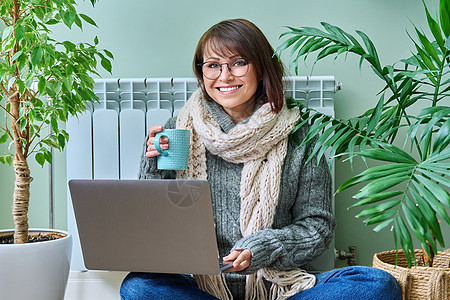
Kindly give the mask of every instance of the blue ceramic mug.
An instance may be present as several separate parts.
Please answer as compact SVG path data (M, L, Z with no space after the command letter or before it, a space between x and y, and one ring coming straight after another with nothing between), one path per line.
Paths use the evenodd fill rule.
M156 134L154 140L154 144L155 148L160 154L157 159L157 165L158 169L180 170L187 169L188 163L189 152L190 138L190 131L183 129L164 129L164 130ZM161 137L166 137L168 140L169 148L166 150L162 150L159 142Z

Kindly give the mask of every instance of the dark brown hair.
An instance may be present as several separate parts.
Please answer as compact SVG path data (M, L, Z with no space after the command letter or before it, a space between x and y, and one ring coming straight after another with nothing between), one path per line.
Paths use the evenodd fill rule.
M254 65L258 76L262 78L258 86L256 93L256 100L261 100L270 103L272 111L279 112L283 105L283 85L282 80L284 73L283 64L274 53L274 50L260 29L250 21L242 19L231 19L222 21L213 26L203 34L199 41L194 55L193 66L194 73L202 90L205 97L211 99L205 90L201 66L198 65L203 62L203 57L205 49L207 45L217 54L225 56L231 53L240 55L245 58L250 59Z

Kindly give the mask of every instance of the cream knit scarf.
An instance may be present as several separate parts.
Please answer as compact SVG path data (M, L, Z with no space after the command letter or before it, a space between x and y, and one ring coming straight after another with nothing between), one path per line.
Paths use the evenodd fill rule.
M197 90L181 110L177 119L177 128L185 128L191 131L191 139L188 169L177 173L177 178L187 178L206 179L206 152L205 147L213 154L221 157L228 162L244 164L241 177L240 188L241 205L240 216L240 226L242 234L246 237L261 229L270 228L272 224L278 199L282 164L286 155L288 138L299 117L299 111L295 109L287 109L286 104L278 114L272 113L269 102L262 105L251 117L247 123L237 125L226 134L221 129L215 120L206 109L201 91ZM246 279L246 300L275 299L285 299L315 285L315 277L299 269L284 271L279 271L269 268L259 269L255 274L248 275ZM228 289L223 275L196 275L195 278L200 288L222 300L232 299L232 295ZM265 288L263 278L271 282L272 286L269 292Z

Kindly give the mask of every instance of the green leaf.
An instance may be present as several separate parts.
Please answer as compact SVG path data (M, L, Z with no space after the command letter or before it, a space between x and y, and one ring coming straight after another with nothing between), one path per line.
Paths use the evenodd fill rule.
M8 81L8 89L9 91L15 82L16 80L16 77L11 77Z
M449 159L450 159L450 148L446 148L448 149L443 150L440 152L434 153L428 157L427 162L434 162L443 161Z
M350 206L350 208L360 206L378 202L384 200L403 194L404 192L400 190L396 190L398 191L391 191L379 193L374 196L370 197L363 198L363 200L359 201L356 203Z
M393 209L395 210L389 210L378 213L371 216L364 220L364 223L367 225L371 225L376 224L382 222L386 222L384 221L391 219L389 220L393 221L393 217L399 213L398 209Z
M45 148L43 148L43 151L45 159L49 164L52 164L52 153L48 150Z
M432 194L419 183L414 180L412 181L411 181L414 187L417 191L420 196L431 206L436 213L440 215L442 219L450 225L450 218L447 213L444 207L434 195Z
M12 166L13 162L13 156L11 155L7 156L6 157L6 163L10 166Z
M445 36L450 37L450 4L448 0L441 0L440 3L440 19L442 31L443 31Z
M349 179L340 186L337 191L338 193L350 187L362 182L376 179L390 175L395 174L403 173L408 170L410 175L415 167L415 164L406 164L402 163L400 164L390 164L372 167Z
M338 52L342 47L341 45L331 45L333 46L325 47L317 56L317 60L320 60L330 55Z
M3 165L8 164L10 166L12 165L13 161L13 159L11 155L3 155L1 156L0 157L0 163L5 164Z
M391 228L391 230L393 233L395 249L397 250L398 248L399 230L398 228L397 230L397 225L396 218L394 218L394 224ZM397 258L398 252L396 251L395 265L397 265L397 261L398 257ZM399 217L398 215L397 218Z
M358 199L362 199L366 197L375 197L378 193L386 191L386 190L410 179L410 171L404 173L391 175L380 178L373 181L368 184L361 189L360 192L353 196L354 198Z
M344 31L338 27L335 26L325 22L321 22L321 24L333 37L333 39L338 41L343 44L349 44L349 43L348 39L347 39Z
M28 123L26 119L22 118L20 120L20 131L22 132L26 129L27 123Z
M45 160L44 154L40 152L38 152L37 154L36 152L35 158L36 162L38 162L41 166L42 167L44 166Z
M19 24L19 25L16 26L15 33L15 37L17 42L20 42L24 36L25 34L25 28L24 26Z
M15 82L18 89L18 91L20 94L24 94L23 93L25 89L25 87L24 82L20 80L16 80L16 82Z
M353 166L353 158L355 155L354 150L355 152L355 146L360 138L358 135L355 135L350 141L347 148L350 162L350 165Z
M51 120L51 127L53 132L55 133L59 133L58 123L56 118L52 117Z
M324 116L320 116L320 119L316 121L311 123L311 127L309 128L308 133L302 142L300 146L308 143L316 136L327 126L332 123L331 122L330 117ZM312 118L319 115L320 114L318 114L311 117Z
M384 93L383 93L380 98L370 118L367 128L367 132L372 132L372 131L378 124L380 120L381 115L384 105Z
M444 51L444 43L440 28L438 22L432 17L431 16L428 9L427 8L425 3L424 2L424 6L426 14L428 24L429 28L436 40L442 51Z
M429 56L439 65L441 64L441 61L434 47L431 43L426 37L427 36L423 35L416 27L416 33L418 36L424 48L424 52Z
M425 177L418 174L413 175L417 180L419 182L433 194L439 201L445 205L450 208L450 196L447 191L440 186L434 182Z
M38 6L35 6L33 9L36 15L39 20L44 21L44 17L45 17L42 7Z
M66 41L62 42L62 43L66 49L66 52L74 51L76 49L76 45L73 43L69 41Z
M81 20L77 14L75 17L75 21L74 21L77 26L82 30L83 30L83 25L81 21Z
M62 16L63 20L67 27L71 28L71 27L75 21L76 17L76 14L74 12L70 11L66 11Z
M62 129L61 132L64 136L67 142L68 140L69 142L69 135L66 131Z
M382 213L398 205L402 202L401 198L400 200L393 200L381 203L371 206L371 207L364 210L357 215L355 216L358 218L362 218L374 215L380 213Z
M409 154L401 149L397 147L393 144L378 143L376 140L375 142L381 146L383 146L387 149L391 151L395 154L400 156L407 160L411 163L417 164L416 160Z
M394 129L396 125L393 121L392 119L388 120L385 120L383 117L381 124L381 126L378 126L373 136L373 138L384 140L388 140L384 137L389 134L390 131Z
M357 154L364 157L371 158L376 160L393 162L402 163L415 163L415 160L412 160L408 158L403 155L399 155L398 153L393 153L390 151L383 149L366 149L364 150L355 154Z
M428 177L435 181L444 185L448 187L450 187L450 178L448 177L449 175L450 177L450 171L443 169L443 170L448 176L446 177L444 176L439 175L431 171L424 169L417 169L421 172Z
M327 150L329 150L330 147L335 146L339 147L340 145L340 141L343 141L342 137L345 137L346 128L341 128L339 131L340 124L337 124L333 126L336 126L335 133L321 146L319 151L317 154L317 161L318 159L317 165L319 165L319 161Z
M399 215L394 221L395 226L398 230L398 232L397 232L408 262L408 267L411 268L412 266L412 262L415 261L415 256L414 249L411 236L403 220Z
M373 58L374 59L368 58L366 58L372 65L378 69L382 68L381 67L381 64L380 64L377 52L373 43L370 39L365 33L360 31L356 31L357 33L362 39L366 47L368 52Z
M432 232L436 238L439 243L443 246L444 242L443 238L438 219L437 219L435 211L433 209L424 198L419 195L414 189L410 189L411 194L416 202L416 207L420 210Z
M298 53L298 56L302 56L311 52L313 51L309 50L318 43L322 42L323 38L319 37L310 37L309 40L306 41L300 49Z
M423 169L429 170L433 172L445 175L450 176L450 163L441 162L437 162L433 163L423 162L425 163L420 164L420 172Z
M114 58L113 54L109 51L105 49L103 50L104 52L109 58L114 59Z
M38 85L38 89L41 95L42 94L45 92L45 89L47 82L43 76L42 76L40 77L39 78Z
M428 220L428 216L424 214L422 209L420 208L418 203L414 203L409 197L405 197L408 209L412 217L411 222L415 222L415 224L410 224L410 228L414 228L414 233L419 241L424 237L425 243L422 239L422 244L425 249L429 243L432 247L434 252L437 253L437 248L436 239L441 243L442 237L439 226L439 222L437 220L435 224L429 224ZM436 231L437 235L434 235L436 224L438 230ZM416 228L413 226L417 226Z
M444 150L449 145L450 141L450 117L447 121L442 124L440 128L436 134L435 139L433 146L433 152L440 151Z
M46 139L45 139L41 141L51 147L59 149L57 148L59 148L59 144L57 138L55 136L51 136Z
M330 136L338 126L339 125L333 125L325 130L319 137L316 142L315 146L312 151L306 163L310 161L317 152L318 151L323 147L324 148L328 148L325 143L330 137Z
M96 27L98 27L94 20L88 16L84 14L79 14L79 15L83 20L92 25Z
M24 51L20 50L14 54L11 58L11 62L13 62L21 55L22 55L23 52Z
M59 23L61 22L55 19L51 19L49 20L44 24L50 25L54 25Z
M379 224L375 227L372 229L376 232L379 232L380 231L392 223L393 223L394 220L392 219L388 219L384 221Z
M72 91L72 85L70 81L70 78L66 77L63 77L62 79L63 85L68 92Z
M5 143L8 139L9 135L5 132L3 132L3 133L0 137L0 144L1 144Z
M291 37L287 40L282 43L276 50L275 52L278 53L280 53L288 48L298 41L303 37L299 35L294 35L296 36ZM300 42L299 44L301 44Z
M407 222L416 237L425 249L428 255L430 255L429 251L429 247L427 245L426 236L431 234L427 225L421 217L420 212L415 210L409 206L403 206L403 211ZM432 237L431 236L430 244L433 245L437 252L436 246ZM419 214L416 213L419 212Z
M65 136L62 134L58 134L57 138L59 143L60 149L63 149L65 147L66 141Z
M432 116L433 115L443 117L447 116L450 112L450 107L446 106L434 106L430 107L427 107L421 110L418 116L419 117L423 117L428 115Z
M419 143L420 142L426 139L424 138L429 138L432 133L433 129L434 126L440 122L441 116L437 113L436 112L428 122L426 122L425 126L419 139ZM420 124L422 120L419 120L418 124Z
M38 65L41 61L43 56L43 50L40 46L36 46L32 49L31 54L31 62L34 66Z
M351 140L355 137L355 133L352 129L344 127L342 130L343 130L343 132L337 140L332 144L330 153L329 154L331 158L334 158L338 149L342 148L346 146L348 147L349 139L351 143Z
M7 27L3 30L2 39L3 41L10 37L11 33L13 32L14 28L13 26L9 26Z
M107 59L105 58L101 58L101 64L105 70L109 72L110 74L112 71L112 66L111 62Z
M414 43L417 51L418 56L416 55L417 58L420 65L422 69L426 69L434 71L438 68L435 66L430 58L426 52L416 43ZM437 83L435 78L431 75L427 75L428 79L433 82L432 83L436 85ZM430 73L426 73L424 74L428 74Z

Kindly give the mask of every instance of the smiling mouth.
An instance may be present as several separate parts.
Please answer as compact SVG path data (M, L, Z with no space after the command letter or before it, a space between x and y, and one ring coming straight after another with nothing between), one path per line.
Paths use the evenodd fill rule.
M221 92L229 92L237 90L242 86L234 86L232 87L218 87L217 89Z

